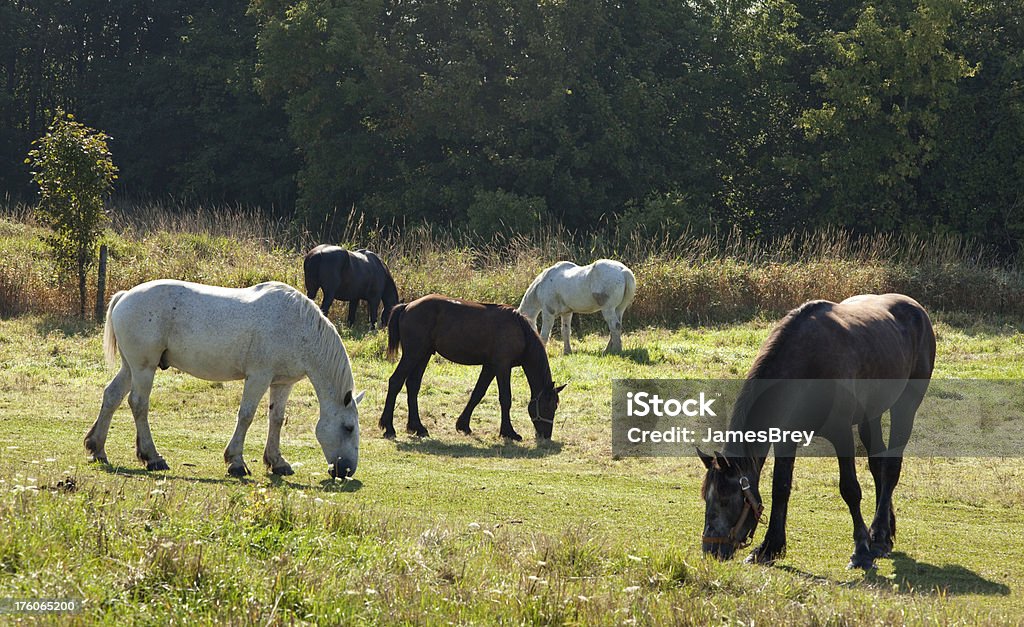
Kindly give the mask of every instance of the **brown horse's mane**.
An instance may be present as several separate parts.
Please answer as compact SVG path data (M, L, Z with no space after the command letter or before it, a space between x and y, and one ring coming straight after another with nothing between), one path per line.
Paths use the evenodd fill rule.
M526 317L521 314L514 308L507 305L499 305L502 307L511 311L516 318L523 332L526 345L526 356L532 359L541 369L540 375L543 377L542 383L548 383L552 382L552 377L549 363L544 345L537 332L530 324Z
M773 371L776 364L774 359L787 344L789 339L800 330L803 320L825 308L833 306L832 302L825 300L813 300L805 303L789 312L783 319L772 331L754 361L747 376L748 379L762 379L785 378L778 373Z

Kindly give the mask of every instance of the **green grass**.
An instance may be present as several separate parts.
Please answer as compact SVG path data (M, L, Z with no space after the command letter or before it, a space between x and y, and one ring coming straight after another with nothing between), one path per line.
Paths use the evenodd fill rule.
M626 335L624 356L602 356L605 339L588 320L576 354L563 358L555 341L549 347L555 380L567 381L553 443L536 446L525 414L526 380L515 374L513 424L528 438L520 445L498 440L497 395L493 387L475 414L471 438L455 433L454 422L476 380L476 370L435 359L425 375L420 406L432 439L384 441L375 429L392 364L382 360L383 335L343 331L365 401L361 406L362 444L356 481L331 482L312 431L317 404L309 383L298 384L289 405L281 449L297 472L285 481L267 476L259 465L266 427L265 408L250 430L245 452L255 476L244 481L227 478L220 454L234 426L241 383L213 384L171 371L158 373L152 399L151 428L171 471L147 474L134 461L134 427L126 405L116 413L107 447L111 468L86 463L81 439L97 413L103 387L112 374L102 363L99 327L58 318L24 316L0 322L0 597L82 597L88 608L75 621L108 623L447 623L667 624L748 623L1010 623L1024 621L1024 509L1024 462L1014 459L908 459L895 497L899 523L895 555L868 573L844 569L852 549L850 519L839 493L835 460L803 459L797 464L790 510L788 556L773 568L704 560L699 551L704 506L697 493L703 469L697 459L613 459L610 447L610 379L630 377L741 377L772 324L762 319L734 325L636 329ZM937 315L939 346L936 377L1024 378L1024 327L1016 320ZM859 464L867 515L872 505L866 463ZM404 393L396 413L397 427L405 418Z

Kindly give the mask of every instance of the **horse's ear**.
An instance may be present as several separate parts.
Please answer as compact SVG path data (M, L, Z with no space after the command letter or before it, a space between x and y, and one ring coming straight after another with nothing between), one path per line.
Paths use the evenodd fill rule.
M559 393L569 384L566 383L553 389L554 393L558 394Z
M718 469L723 471L731 469L732 465L728 458L719 452L714 450L714 464Z
M697 453L699 457L705 466L708 470L712 469L715 460L711 455L707 455L698 448L700 447L695 447Z
M361 392L353 399L352 391L347 391L343 401L343 405L347 407L354 402L357 405L362 401L365 395L365 390Z

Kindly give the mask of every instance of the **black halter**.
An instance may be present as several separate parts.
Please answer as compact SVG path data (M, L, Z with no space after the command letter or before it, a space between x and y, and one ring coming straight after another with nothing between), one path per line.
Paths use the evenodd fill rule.
M744 499L744 507L736 523L730 530L728 536L702 536L702 542L710 544L727 544L732 545L734 549L742 549L749 545L753 539L757 525L761 520L763 512L763 505L754 494L751 488L749 480L745 475L740 477L739 482ZM748 532L739 538L740 530L752 511L755 518L754 524Z

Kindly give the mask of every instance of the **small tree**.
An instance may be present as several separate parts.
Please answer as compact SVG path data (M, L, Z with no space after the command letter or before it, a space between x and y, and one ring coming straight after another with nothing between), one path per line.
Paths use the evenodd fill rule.
M117 171L107 145L108 136L75 121L73 115L58 111L44 136L34 141L26 162L32 166L33 181L40 187L40 201L37 211L40 220L53 231L48 240L59 270L63 272L77 271L79 286L79 309L81 317L85 318L86 286L86 274L96 257L97 242L108 219L103 200L110 193Z

